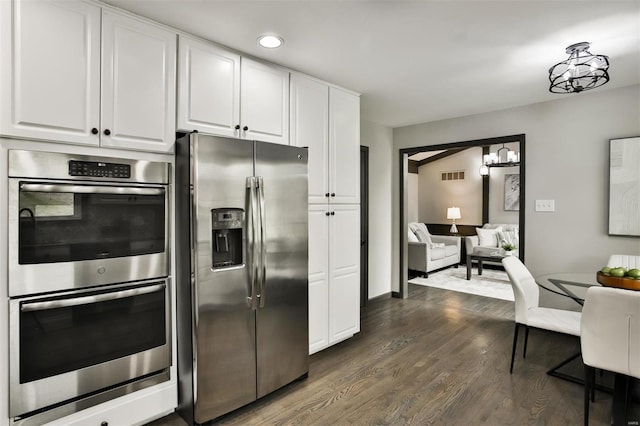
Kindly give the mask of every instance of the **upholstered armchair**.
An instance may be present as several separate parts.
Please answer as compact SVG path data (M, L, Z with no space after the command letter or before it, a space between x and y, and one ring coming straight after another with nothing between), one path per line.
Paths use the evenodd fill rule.
M428 231L424 223L410 223L408 233L408 265L409 269L421 272L426 278L429 272L452 265L456 266L460 263L461 243L460 237L450 236L431 235Z

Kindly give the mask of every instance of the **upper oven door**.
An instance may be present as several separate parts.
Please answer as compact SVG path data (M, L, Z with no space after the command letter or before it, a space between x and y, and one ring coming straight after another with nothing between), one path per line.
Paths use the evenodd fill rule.
M95 184L84 182L54 181L11 178L9 184L9 297L97 285L168 276L168 198L166 185Z

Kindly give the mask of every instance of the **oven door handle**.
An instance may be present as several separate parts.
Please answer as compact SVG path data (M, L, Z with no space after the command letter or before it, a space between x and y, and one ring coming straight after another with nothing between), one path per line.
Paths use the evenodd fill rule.
M20 310L24 312L40 311L58 308L62 308L108 301L157 292L165 290L166 284L158 284L140 288L130 289L109 293L78 297L67 299L31 303L27 302L22 304Z
M128 195L159 195L165 193L165 188L161 187L142 187L120 186L77 185L61 184L31 183L20 183L20 191L25 192L48 192L81 193L119 194Z

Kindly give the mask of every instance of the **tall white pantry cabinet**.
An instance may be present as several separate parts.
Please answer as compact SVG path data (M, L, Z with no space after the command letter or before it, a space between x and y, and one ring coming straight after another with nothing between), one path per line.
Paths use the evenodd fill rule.
M360 257L359 134L359 96L303 75L291 74L291 144L309 148L309 331L310 353L315 353L352 336L360 330Z

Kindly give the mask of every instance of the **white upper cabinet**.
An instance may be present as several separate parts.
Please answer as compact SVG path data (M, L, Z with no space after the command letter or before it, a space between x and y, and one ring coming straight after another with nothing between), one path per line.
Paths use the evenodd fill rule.
M98 145L100 137L91 130L99 128L100 74L100 7L79 1L55 1L45 2L23 1L0 1L0 93L0 134L28 138L57 140L75 143Z
M0 133L4 135L119 148L163 152L171 151L175 138L175 84L176 34L162 28L128 16L108 11L90 3L72 0L35 1L15 0L0 2L2 40L0 44L2 93L0 104Z
M328 203L333 204L359 204L359 164L360 118L359 97L354 94L335 88L311 78L294 73L291 78L291 145L309 148L309 202L316 204Z
M360 202L360 170L360 106L359 97L350 93L331 87L329 95L329 145L330 167L329 190L332 203L342 203L347 204Z
M255 139L274 143L289 144L289 72L281 69L244 58L242 58L241 77L241 123L242 137L248 139Z
M102 128L101 145L111 147L164 152L171 151L175 138L176 38L176 34L130 17L103 11L102 100L101 118Z
M177 126L179 130L190 131L196 130L207 133L284 144L289 144L289 72L282 69L247 59L209 43L181 36L179 47L179 85Z
M236 128L240 123L240 56L208 43L186 37L180 35L179 46L178 98L178 106L177 125L178 129L201 132L233 137L238 136L239 132Z
M329 89L328 85L307 77L294 74L291 78L291 99L290 103L291 113L291 145L308 148L308 170L309 202L315 204L328 203L328 192L329 154L328 139Z

